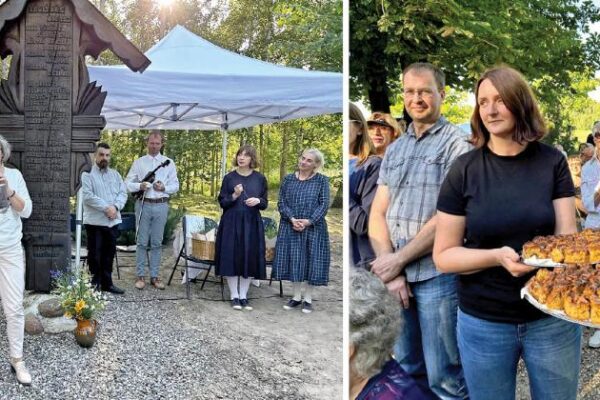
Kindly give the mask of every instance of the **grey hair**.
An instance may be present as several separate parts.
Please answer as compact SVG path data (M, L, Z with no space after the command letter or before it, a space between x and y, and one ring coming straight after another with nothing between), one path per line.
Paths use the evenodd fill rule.
M11 146L9 142L3 137L5 136L0 135L0 149L2 152L2 163L6 163L7 162L11 155Z
M353 367L356 373L362 377L368 378L378 373L389 358L401 326L399 301L392 297L383 283L377 276L362 268L352 268L350 275L350 289L349 322L350 328L349 341L355 348Z
M598 122L595 122L592 128L592 132L593 134L597 132L600 132L600 121L596 121Z
M312 154L315 158L316 163L317 165L315 169L315 171L319 171L324 167L325 161L323 153L319 150L315 148L311 148L309 149L305 149L301 154L308 153Z

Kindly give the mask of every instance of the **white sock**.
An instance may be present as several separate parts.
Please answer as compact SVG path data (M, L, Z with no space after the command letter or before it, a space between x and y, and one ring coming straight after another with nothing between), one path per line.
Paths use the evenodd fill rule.
M250 278L244 278L240 276L240 299L247 299L247 294L251 283L253 278L249 277Z
M298 301L302 300L301 299L301 282L293 282L293 287L294 293L293 300Z
M306 286L305 290L304 301L308 303L312 303L312 296L313 286L307 283Z
M232 300L235 298L239 298L238 287L238 276L228 276L226 277L225 277L229 288L231 299Z

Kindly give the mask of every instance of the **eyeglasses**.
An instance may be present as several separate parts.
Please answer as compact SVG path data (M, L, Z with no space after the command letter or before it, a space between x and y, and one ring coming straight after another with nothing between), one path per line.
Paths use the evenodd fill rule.
M403 94L405 98L414 98L418 96L419 97L423 99L428 99L433 97L435 92L431 89L424 89L418 90L408 89L403 91Z
M593 135L594 138L600 138L600 132L595 132Z

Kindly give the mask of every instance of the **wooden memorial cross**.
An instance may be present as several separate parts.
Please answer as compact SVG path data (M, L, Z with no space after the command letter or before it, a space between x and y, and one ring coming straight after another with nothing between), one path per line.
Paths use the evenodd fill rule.
M24 241L26 257L26 289L40 291L50 291L50 271L57 269L64 270L70 265L71 247L69 197L75 195L80 185L80 176L83 171L89 171L92 165L89 154L95 152L95 145L106 122L100 114L107 93L90 81L85 61L86 54L95 58L108 47L132 70L142 72L151 62L132 44L87 0L10 0L0 6L0 57L12 56L8 78L0 82L0 131L14 147L9 163L22 171L33 202L33 212L30 218L24 221Z

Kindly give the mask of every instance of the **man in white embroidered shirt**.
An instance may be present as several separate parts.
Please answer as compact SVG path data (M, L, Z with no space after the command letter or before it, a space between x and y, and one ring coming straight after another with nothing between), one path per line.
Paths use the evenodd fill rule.
M86 230L89 268L92 275L92 283L96 288L116 294L124 294L123 290L114 285L112 279L112 269L116 248L116 240L119 234L118 225L122 222L120 212L127 200L127 194L123 180L117 171L108 167L110 161L111 151L109 145L105 143L99 143L95 155L95 161L90 172L82 174L82 188L84 212L83 217L83 222Z
M161 281L159 271L160 266L163 235L169 208L168 202L171 195L175 194L179 189L179 183L173 161L161 154L160 151L163 145L163 134L157 130L152 130L146 139L147 145L147 155L135 160L125 180L128 191L132 193L144 192L135 202L136 220L139 224L137 228L137 241L136 258L137 278L135 287L141 290L145 287L145 273L146 255L149 250L149 262L150 282L156 289L164 289L164 285ZM145 177L155 169L154 180L150 182L144 181Z

